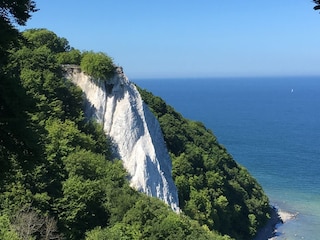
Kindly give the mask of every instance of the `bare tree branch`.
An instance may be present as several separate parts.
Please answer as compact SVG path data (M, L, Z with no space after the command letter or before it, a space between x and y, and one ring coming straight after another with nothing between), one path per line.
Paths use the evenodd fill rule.
M46 216L42 216L34 210L29 207L25 207L16 213L12 221L14 229L22 240L29 240L36 236L40 237L41 240L62 240L62 235L58 233L57 225L56 221L52 217Z

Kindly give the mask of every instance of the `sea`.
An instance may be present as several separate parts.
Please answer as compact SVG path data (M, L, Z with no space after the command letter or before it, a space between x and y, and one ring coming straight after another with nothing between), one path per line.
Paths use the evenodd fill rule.
M278 225L275 239L279 240L308 239L320 239L320 77L311 77L267 77L203 78L155 79L132 79L134 83L160 97L182 114L185 118L203 122L207 128L211 129L217 138L220 144L224 145L236 161L248 169L261 185L268 196L272 205L278 208L280 213L284 216L285 223Z

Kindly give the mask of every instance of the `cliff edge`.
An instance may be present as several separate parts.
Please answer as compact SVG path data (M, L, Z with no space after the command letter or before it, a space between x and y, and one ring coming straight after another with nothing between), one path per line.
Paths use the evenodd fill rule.
M177 190L172 178L171 172L172 166L170 157L164 141L161 129L158 121L143 101L134 84L130 82L123 72L122 67L117 67L114 75L111 79L102 81L94 79L83 72L78 66L66 65L66 77L83 90L87 103L85 107L85 116L90 119L95 119L102 124L105 132L111 139L115 145L114 152L115 156L123 161L124 166L128 172L130 177L130 185L139 191L146 193L147 195L156 197L162 200L170 206L174 211L179 212L179 203Z

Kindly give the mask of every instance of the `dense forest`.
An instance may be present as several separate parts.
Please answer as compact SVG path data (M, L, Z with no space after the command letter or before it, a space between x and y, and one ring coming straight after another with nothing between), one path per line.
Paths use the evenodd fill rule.
M67 40L46 29L34 29L19 33L10 21L15 17L18 24L24 24L32 12L36 11L35 4L31 1L21 1L21 6L10 5L10 1L5 5L0 5L3 13L0 19L1 30L0 55L0 222L0 239L8 240L31 239L85 239L89 240L112 239L250 239L268 219L269 209L268 199L259 185L243 167L239 166L218 142L212 132L205 128L201 123L187 120L161 99L144 90L140 89L142 97L159 120L173 163L173 176L178 190L180 205L182 212L177 214L161 201L147 196L136 191L129 186L126 172L122 166L121 160L113 159L111 152L112 144L105 135L101 126L94 121L84 118L82 91L64 77L63 64L76 64L81 66L82 70L100 80L104 80L112 76L114 68L111 58L102 53L82 52L71 47Z
M268 218L269 207L268 200L261 187L246 169L236 163L224 147L218 143L213 133L205 127L202 123L188 120L184 118L171 107L166 104L161 98L153 96L151 93L145 90L139 89L144 100L159 120L171 157L173 165L172 173L176 185L178 189L180 207L186 215L198 221L201 225L239 239L247 239L255 235L258 229L265 223Z
M92 52L81 53L69 46L66 39L57 37L54 33L44 29L34 29L23 32L18 44L8 50L8 63L2 66L2 72L6 75L2 78L1 127L1 140L0 159L1 163L0 188L0 239L7 239L113 239L141 239L206 239L219 238L220 236L204 228L197 222L182 214L178 215L170 210L168 206L157 199L150 198L131 189L121 162L112 158L110 153L111 145L100 126L95 122L86 120L82 111L83 101L82 92L63 76L62 64L68 59L73 63L81 60L81 66L85 66L86 61L82 61L92 54ZM106 55L96 53L97 59L106 60ZM99 69L94 72L104 72ZM94 65L95 61L88 61Z

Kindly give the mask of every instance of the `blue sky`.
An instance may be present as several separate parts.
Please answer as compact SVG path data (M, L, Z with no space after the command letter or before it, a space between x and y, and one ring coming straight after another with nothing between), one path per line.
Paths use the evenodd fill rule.
M273 76L320 75L320 14L312 9L314 5L311 0L278 0L260 1L244 0L240 1L210 0L163 0L159 1L135 0L95 0L91 1L59 0L52 1L44 0L36 0L37 6L40 10L36 13L32 17L22 29L37 28L46 28L55 32L58 36L67 38L71 46L81 50L102 51L111 56L116 64L123 66L126 73L130 78L194 77L247 76Z

